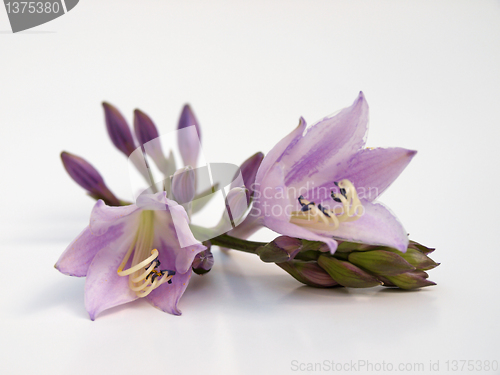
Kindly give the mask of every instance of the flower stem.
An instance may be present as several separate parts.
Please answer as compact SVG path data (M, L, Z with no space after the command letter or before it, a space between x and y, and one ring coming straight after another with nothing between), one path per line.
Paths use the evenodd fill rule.
M230 236L226 234L221 235L214 238L210 239L211 244L214 245L228 248L254 254L257 254L257 249L262 246L264 246L268 243L263 242L259 242L244 240Z

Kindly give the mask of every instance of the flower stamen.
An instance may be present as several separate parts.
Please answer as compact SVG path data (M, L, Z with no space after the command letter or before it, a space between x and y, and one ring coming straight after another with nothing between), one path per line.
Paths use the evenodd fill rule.
M154 212L150 211L142 211L141 218L136 235L117 270L117 274L122 277L129 276L129 288L136 293L137 297L144 297L150 294L154 290L166 282L170 284L176 271L166 270L159 270L160 262L158 258L159 254L158 249L149 250L152 248L154 231ZM131 267L124 269L129 262Z
M339 190L339 193L331 192L331 196L334 201L343 205L338 205L331 209L327 208L320 204L316 206L314 202L310 202L301 195L298 199L302 210L291 212L291 222L302 226L311 227L318 229L324 229L329 231L337 229L342 222L355 221L364 214L364 208L359 199L354 185L347 178L335 183Z

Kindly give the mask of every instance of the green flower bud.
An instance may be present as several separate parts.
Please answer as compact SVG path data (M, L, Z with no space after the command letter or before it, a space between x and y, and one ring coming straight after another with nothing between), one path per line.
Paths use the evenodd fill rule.
M385 276L396 275L415 270L416 268L408 262L401 256L393 252L381 250L372 250L374 251L358 252L353 252L348 255L348 261L374 274Z
M387 279L388 283L384 282L385 286L396 286L400 288L409 290L429 286L436 285L435 283L426 279L427 275L424 271L413 271L398 275L392 276L386 276L385 279ZM425 274L423 276L422 272Z
M382 285L382 282L377 279L377 278L354 265L346 261L339 260L325 255L320 255L318 259L318 264L336 281L343 286L357 288L374 287L372 286Z

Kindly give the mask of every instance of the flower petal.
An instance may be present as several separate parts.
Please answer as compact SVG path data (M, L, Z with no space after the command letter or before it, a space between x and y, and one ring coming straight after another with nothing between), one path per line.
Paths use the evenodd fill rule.
M345 240L352 242L359 242L364 244L388 246L399 250L405 253L409 242L407 233L398 219L387 207L380 203L369 202L361 199L365 212L358 220L350 222L342 222L337 230L326 232L317 232L326 235L331 235L335 238Z
M301 137L307 125L305 120L301 117L299 121L299 125L289 134L285 137L272 148L267 154L262 161L260 166L257 172L255 183L258 190L260 184L270 168L272 167L288 148L293 146Z
M356 188L359 197L369 201L373 201L385 191L406 167L416 153L416 151L399 148L378 148L376 149L363 149L359 151L349 160L334 168L328 169L322 173L330 176L331 180L320 186L313 186L307 193L303 194L306 199L318 202L331 201L330 192L335 189L335 182L345 178L351 181Z
M122 277L117 274L117 270L125 255L135 235L135 231L129 231L126 236L122 236L119 241L100 250L94 258L88 270L85 286L85 306L92 321L101 312L112 307L132 301L138 298L136 294L129 289L129 277Z
M365 199L372 201L385 191L406 167L415 155L416 151L399 148L378 148L376 149L365 149L361 150L355 155L348 168L344 177L339 175L337 179L346 178L350 180L359 191L362 187L365 191ZM377 190L373 194L369 194L371 189Z
M177 306L179 301L186 289L192 274L190 267L187 272L183 274L177 273L172 279L172 283L170 284L166 283L162 285L149 294L147 297L150 303L154 306L165 312L175 315L181 315L182 313Z
M321 241L326 243L329 247L331 252L335 252L338 243L329 235L317 234L306 228L290 223L290 214L294 207L290 202L287 190L284 185L284 172L281 166L277 165L268 171L268 173L263 182L264 189L261 193L265 200L265 204L259 204L258 207L261 211L261 215L264 216L264 225L270 229L280 234L292 237L304 239L312 241Z
M102 249L109 246L120 239L124 234L125 223L120 223L110 227L102 236L96 236L92 234L89 227L85 228L73 242L66 249L57 262L55 266L60 272L71 276L82 277L86 276L89 267L96 254Z
M135 205L131 205L115 207L108 206L100 199L94 206L91 214L90 223L90 230L93 235L100 236L107 232L110 227L126 220L128 216L138 212L139 208Z
M186 273L191 266L195 256L200 252L207 248L194 238L190 228L186 219L181 219L180 216L173 215L169 212L163 211L155 211L155 236L154 245L163 248L168 254L163 256L167 257L165 262L171 262L170 257L173 256L175 261L172 269L180 273ZM160 253L160 262L163 264L161 257L163 253L158 249ZM187 243L190 245L183 246Z
M364 146L368 125L368 106L363 94L361 92L353 105L342 110L336 115L322 120L308 129L305 135L285 151L279 162L285 166L286 173L285 180L287 186L300 187L307 181L314 181L318 186L331 180L331 176L322 172L337 165Z

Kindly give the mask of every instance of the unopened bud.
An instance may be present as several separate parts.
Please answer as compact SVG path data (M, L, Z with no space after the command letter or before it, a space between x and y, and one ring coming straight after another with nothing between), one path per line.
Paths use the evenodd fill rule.
M349 262L340 260L326 255L320 255L318 259L318 264L337 282L341 285L348 287L359 288L373 287L382 284L377 278Z
M259 248L257 251L257 253L263 262L273 262L278 263L285 262L294 258L297 253L301 250L302 243L300 239L284 236L280 236L271 242Z
M393 276L385 276L384 278L388 280L390 284L385 286L396 286L400 288L409 290L429 286L436 285L436 283L426 279L427 275L424 271L415 271Z
M120 205L120 201L114 195L105 184L103 178L99 173L92 165L82 158L67 152L61 152L61 159L66 170L73 180L83 188L88 191L90 195L96 199L101 199L108 205L116 206Z
M261 152L258 152L244 161L240 167L240 171L243 179L243 182L247 190L247 198L249 199L253 196L254 190L254 185L257 172L260 165L265 155ZM235 178L239 175L237 174Z
M336 281L332 279L330 275L314 261L304 262L306 261L293 260L280 263L275 263L280 267L287 272L297 280L302 283L314 287L319 287L323 288L336 286L340 285Z
M356 252L349 253L348 261L368 271L377 275L389 276L390 275L396 275L417 269L409 263L401 256L393 252L381 250L372 250L374 251Z
M104 109L106 126L109 135L114 145L128 157L136 148L130 129L125 119L117 108L108 103L104 102L102 104Z
M200 127L196 118L190 106L186 104L181 113L178 124L178 144L180 153L184 163L184 165L189 165L193 167L196 167L198 157L200 149L201 137ZM193 128L188 128L193 126Z
M429 248L414 241L410 240L409 243L408 248L411 248L419 251L426 255L431 253L436 249L432 248Z
M193 169L189 166L176 171L172 177L172 182L171 184L172 192L176 201L180 204L188 203L192 201L195 195L195 173Z
M196 274L201 275L208 273L214 265L214 258L212 253L209 248L205 250L198 253L195 257L192 264L192 269Z
M227 203L227 209L228 207L233 222L235 226L239 224L243 216L247 210L249 205L247 197L247 189L239 187L234 187L236 188L231 189L227 195L226 199Z

